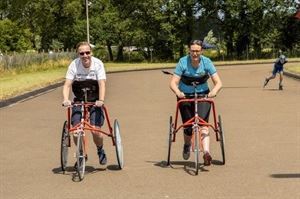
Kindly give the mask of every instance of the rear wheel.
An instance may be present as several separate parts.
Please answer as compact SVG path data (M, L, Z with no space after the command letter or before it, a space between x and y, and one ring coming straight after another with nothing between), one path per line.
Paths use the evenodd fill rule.
M195 136L194 134L194 148L195 164L195 174L198 175L199 167L199 157L200 153L199 144L199 128L197 132L194 132Z
M114 137L116 152L117 160L119 168L120 169L122 169L124 166L123 153L123 149L121 139L120 128L119 124L117 120L115 120L114 123Z
M173 131L172 120L172 116L170 116L169 124L169 128L168 141L168 150L167 161L167 165L170 165L171 147L172 143L172 135Z
M223 130L222 125L221 115L218 115L218 118L219 122L218 120L219 136L219 140L221 149L222 157L222 164L225 165L225 135Z
M77 144L76 159L77 157L76 167L78 175L80 181L83 180L85 171L85 160L86 162L84 151L84 136L83 132L82 132L78 134L77 140Z
M70 135L68 131L67 122L66 120L63 125L62 131L61 142L61 152L60 150L61 168L64 173L65 171L67 166L68 158L68 152L70 145Z

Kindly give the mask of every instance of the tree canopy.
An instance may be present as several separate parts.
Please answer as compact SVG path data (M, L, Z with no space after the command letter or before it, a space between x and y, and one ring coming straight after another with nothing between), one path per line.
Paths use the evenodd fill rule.
M300 19L293 16L300 9L299 2L292 0L157 0L20 0L2 0L0 4L0 51L5 52L25 52L29 50L41 51L74 49L75 45L80 41L87 40L87 23L86 6L88 6L90 41L97 48L108 53L107 59L121 61L125 59L124 48L130 46L134 46L142 58L148 60L154 58L158 60L171 60L183 55L190 40L210 38L218 49L219 55L222 51L225 57L233 59L260 58L267 56L266 52L271 48L274 52L282 50L296 55L300 54Z

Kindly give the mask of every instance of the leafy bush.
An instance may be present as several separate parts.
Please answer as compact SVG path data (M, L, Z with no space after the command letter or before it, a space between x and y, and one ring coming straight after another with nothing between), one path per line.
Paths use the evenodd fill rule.
M125 61L132 62L143 62L145 59L142 53L143 52L137 51L128 51L124 52L124 57Z
M32 34L29 29L23 29L18 27L17 24L7 19L3 19L5 20L0 20L0 36L1 34L0 41L0 51L4 52L9 51L25 52L26 50L31 49L32 49L32 45L30 39L32 35Z

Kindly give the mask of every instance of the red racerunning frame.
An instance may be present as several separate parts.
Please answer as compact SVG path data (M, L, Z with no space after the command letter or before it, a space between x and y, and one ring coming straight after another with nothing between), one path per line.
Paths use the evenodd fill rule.
M193 117L178 127L177 128L178 122L179 107L181 103L186 102L191 102L195 103L195 99L194 98L190 99L181 99L177 101L176 112L174 120L174 126L173 137L172 142L175 142L176 138L176 133L182 128L188 126L190 126L196 123L200 126L204 126L211 127L216 134L216 138L218 142L219 141L219 137L217 132L219 131L217 124L217 120L215 107L214 100L211 98L205 98L201 97L203 98L197 98L196 101L197 103L202 102L207 102L211 104L211 109L213 114L213 118L214 120L213 124L207 122L197 114Z
M96 127L90 124L89 117L89 111L88 109L93 106L95 106L95 103L93 102L82 102L80 103L74 103L70 106L68 106L67 111L67 123L68 131L71 135L72 134L76 133L81 126L82 124L83 128L83 129L80 130L87 130L104 134L110 137L111 137L113 146L115 146L115 142L113 134L113 130L111 126L107 109L103 104L102 107L101 107L105 115L105 119L107 122L109 132L106 132L102 130L98 127ZM75 126L71 127L71 108L74 106L84 106L83 122L81 121L77 124Z

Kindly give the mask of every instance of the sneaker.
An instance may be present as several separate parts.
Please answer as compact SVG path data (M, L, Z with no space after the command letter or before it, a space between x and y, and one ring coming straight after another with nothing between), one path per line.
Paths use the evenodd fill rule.
M188 160L190 156L190 149L191 145L189 144L184 144L183 151L183 158L184 160Z
M264 82L263 88L264 87L268 84L269 80L266 78Z
M204 165L207 166L211 165L212 158L210 154L207 152L203 155L204 163Z
M279 90L283 90L283 86L281 85L279 85Z
M101 147L100 149L100 146L97 150L97 152L99 159L99 163L102 165L106 165L107 163L107 159L106 154L103 148Z

